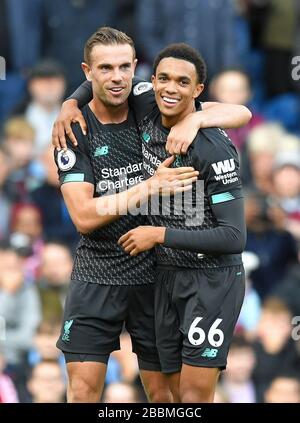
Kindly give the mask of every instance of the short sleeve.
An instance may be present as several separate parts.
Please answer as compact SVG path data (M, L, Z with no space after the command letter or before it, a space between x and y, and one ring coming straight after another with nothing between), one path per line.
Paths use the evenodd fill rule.
M65 183L74 182L88 182L94 185L94 175L88 151L88 137L84 136L78 123L72 125L72 130L78 142L78 146L74 146L71 141L67 138L67 151L65 152L62 150L59 152L55 150L54 155L55 162L57 166L59 179L61 185Z
M243 197L242 186L240 172L240 166L238 154L234 146L225 131L218 128L208 128L200 131L194 146L193 155L193 163L196 169L200 172L200 176L204 181L205 190L211 204L216 204L232 200Z

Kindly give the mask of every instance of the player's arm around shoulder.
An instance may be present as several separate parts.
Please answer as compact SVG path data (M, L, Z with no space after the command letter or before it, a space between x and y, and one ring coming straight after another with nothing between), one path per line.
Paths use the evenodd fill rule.
M87 132L87 126L83 115L81 111L78 106L76 99L68 99L62 104L60 112L57 118L54 123L52 131L52 145L59 151L62 149L67 150L67 137L71 141L74 146L78 146L78 140L76 134L73 130L73 123L77 122L80 126L83 133L86 134Z
M62 147L65 151L67 148L66 136L76 147L77 143L76 134L73 132L71 124L77 122L80 126L83 133L87 134L87 126L83 115L80 108L87 104L92 100L93 96L91 82L86 80L77 89L72 95L63 102L60 112L54 123L52 131L52 145L59 151Z
M224 129L231 128L236 128L247 124L251 120L252 115L249 109L243 105L225 104L214 102L201 103L199 111L191 113L172 127L167 139L166 150L171 154L186 154L189 147L193 142L198 132L202 128L206 128L219 127Z
M237 104L222 103L216 102L201 102L202 109L200 115L202 116L200 119L202 128L211 127L219 127L223 129L236 128L246 125L250 121L252 117L252 113L246 106Z

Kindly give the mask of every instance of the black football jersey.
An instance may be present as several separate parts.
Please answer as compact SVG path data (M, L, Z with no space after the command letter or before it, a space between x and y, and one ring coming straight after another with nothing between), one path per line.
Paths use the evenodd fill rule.
M239 158L235 148L225 131L218 128L206 128L199 131L195 140L189 149L187 155L177 156L172 166L193 166L200 173L198 182L193 185L193 191L167 199L161 198L151 200L149 207L149 221L154 226L162 226L168 228L182 229L194 231L201 231L217 227L218 223L212 209L212 204L220 204L243 196L239 166ZM143 172L145 179L151 177L155 172L157 168L168 156L165 147L169 130L162 125L160 112L153 100L153 92L147 92L140 96L133 97L133 103L137 112L143 159ZM206 254L170 248L160 245L156 247L157 263L161 265L169 265L178 267L201 268L223 267L229 265L241 263L241 254ZM201 109L201 104L197 103L198 110Z
M68 152L55 152L55 158L58 168L60 184L75 182L88 182L94 185L94 197L99 197L127 189L143 180L141 145L139 138L136 121L132 110L129 111L128 119L120 124L101 124L87 104L82 111L88 127L88 135L84 136L78 124L73 124L73 130L78 141L78 146L74 147L68 139ZM77 250L71 279L110 285L129 285L148 284L154 282L154 255L153 251L143 253L136 257L129 256L117 243L118 239L129 230L141 225L149 224L145 216L126 214L117 220L86 235L82 235Z

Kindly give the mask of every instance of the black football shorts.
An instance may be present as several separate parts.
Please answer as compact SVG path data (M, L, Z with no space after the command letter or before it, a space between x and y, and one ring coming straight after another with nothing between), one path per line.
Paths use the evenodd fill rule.
M244 298L245 288L245 280L244 269L242 265L211 269L196 269L168 268L158 267L157 272L157 280L155 286L155 312L157 345L161 364L162 372L169 373L180 371L182 363L193 366L218 368L222 369L226 368L227 358L229 347Z
M154 310L154 285L114 286L102 285L94 283L72 280L70 286L65 305L63 324L57 347L63 351L67 362L72 361L97 361L106 363L112 351L120 349L119 337L122 331L124 324L131 337L133 350L137 354L140 370L160 371L160 366L155 337Z

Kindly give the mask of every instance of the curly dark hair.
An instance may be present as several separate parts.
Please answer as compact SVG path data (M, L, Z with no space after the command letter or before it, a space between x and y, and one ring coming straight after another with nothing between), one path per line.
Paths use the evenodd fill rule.
M199 83L204 83L206 79L206 65L200 53L195 49L189 45L184 43L175 43L169 45L158 53L158 54L154 60L153 67L153 72L155 76L157 68L162 59L170 57L187 61L195 65Z

